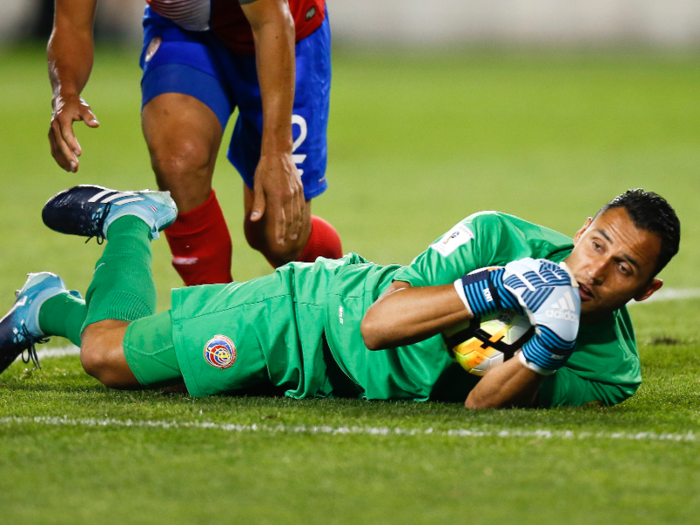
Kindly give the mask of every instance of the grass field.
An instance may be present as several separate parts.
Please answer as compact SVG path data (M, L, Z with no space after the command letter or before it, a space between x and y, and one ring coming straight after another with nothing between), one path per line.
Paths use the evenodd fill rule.
M247 523L614 523L619 524L700 523L700 298L633 305L645 381L635 397L614 408L466 412L460 405L222 397L195 400L177 395L111 392L84 375L75 355L43 359L43 370L30 372L17 362L0 377L0 522L56 524ZM405 263L464 216L484 208L505 211L571 234L608 199L632 186L661 192L676 207L684 227L680 255L662 275L669 290L699 290L700 220L697 213L700 178L700 56L641 53L555 54L460 53L407 55L394 52L352 53L336 52L329 138L329 191L314 203L314 212L330 220L341 233L345 247L380 263ZM72 184L90 182L126 189L154 186L140 129L137 51L98 50L93 77L84 94L102 124L99 130L77 127L84 154L79 175L66 174L53 164L47 142L50 93L41 49L0 50L0 218L2 241L0 260L0 307L8 309L27 271L51 270L61 274L70 286L85 291L101 247L48 231L41 223L40 210L47 197ZM222 156L214 182L234 235L234 277L242 281L270 271L262 257L247 247L241 232L242 196L240 179ZM168 289L179 285L164 242L154 243L154 271L161 310L169 307ZM47 348L65 347L66 341L54 339Z

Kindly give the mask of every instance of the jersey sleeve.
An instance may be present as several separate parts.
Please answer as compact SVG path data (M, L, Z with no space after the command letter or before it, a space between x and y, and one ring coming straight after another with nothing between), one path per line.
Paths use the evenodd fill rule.
M481 212L467 217L434 242L409 265L398 270L392 279L407 282L414 286L442 285L451 283L462 276L474 270L489 266L503 265L513 260L527 256L523 247L528 245L525 234L512 226L503 214L496 212Z
M557 373L545 380L539 392L539 406L544 407L571 406L579 406L590 403L598 403L606 406L610 406L618 404L632 396L637 390L638 384L611 384L590 380L579 376L571 370L564 367L557 371Z

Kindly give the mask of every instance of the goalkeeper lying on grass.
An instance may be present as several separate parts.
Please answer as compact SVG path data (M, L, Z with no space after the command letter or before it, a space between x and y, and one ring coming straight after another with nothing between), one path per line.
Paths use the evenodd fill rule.
M85 371L109 387L124 389L157 388L184 383L192 397L236 392L264 386L293 398L350 396L369 399L462 400L468 408L575 405L596 401L611 406L633 395L642 380L632 324L624 305L631 299L645 300L663 285L655 276L678 251L681 227L673 209L658 195L634 189L612 200L577 232L574 239L503 213L485 212L470 215L406 266L378 266L353 253L337 260L319 259L314 263L291 263L266 276L244 283L197 286L172 290L172 311L155 314L156 294L152 279L150 243L178 214L167 192L119 192L93 186L78 186L55 195L43 209L44 222L55 231L108 240L84 300L77 291L68 291L60 277L47 272L30 275L10 313L0 321L0 371L6 368L26 349L35 359L34 344L54 335L65 337L81 347L81 361ZM527 314L537 331L517 355L477 379L453 362L440 333L467 320L507 309ZM564 306L567 315L553 315L555 304Z

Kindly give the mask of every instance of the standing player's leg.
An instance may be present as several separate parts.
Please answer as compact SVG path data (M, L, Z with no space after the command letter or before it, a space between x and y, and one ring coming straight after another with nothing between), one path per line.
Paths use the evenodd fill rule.
M218 62L222 47L210 34L185 31L147 8L144 24L144 50L140 61L144 72L142 82L142 126L159 188L170 191L180 210L177 221L166 233L173 257L173 265L187 285L231 282L231 237L212 185L212 177L223 131L235 104L220 77L221 66Z
M313 261L319 256L338 258L342 256L342 247L339 235L329 223L318 217L311 215L311 200L324 192L327 186L325 175L327 159L327 125L328 121L331 73L330 54L330 30L327 18L314 33L296 44L296 81L293 114L293 157L302 179L306 201L304 212L302 233L297 240L282 246L276 243L274 211L268 208L260 221L253 222L249 220L254 200L253 188L255 171L259 159L262 136L262 110L255 58L232 56L233 67L230 82L235 91L240 113L233 134L228 157L244 179L245 234L250 246L261 251L274 267L294 260Z
M178 218L172 227L165 232L172 254L172 263L186 285L232 282L231 268L232 250L231 237L220 206L212 186L212 177L222 134L221 124L210 108L194 97L178 93L166 93L158 96L146 104L142 113L142 125L159 189L170 191L180 211Z

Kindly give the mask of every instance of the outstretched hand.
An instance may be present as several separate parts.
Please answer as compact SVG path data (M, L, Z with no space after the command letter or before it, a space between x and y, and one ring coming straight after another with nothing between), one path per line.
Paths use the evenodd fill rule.
M52 155L56 161L64 170L76 173L79 167L78 157L82 154L82 150L75 136L73 129L73 121L84 121L87 126L93 128L99 127L99 123L86 101L77 95L69 95L67 96L57 96L52 103L54 107L48 136Z
M266 213L269 221L274 221L275 229L275 239L278 244L283 245L290 241L295 241L301 235L305 202L303 187L300 176L290 153L276 156L262 155L255 172L254 199L250 220L254 222L259 221Z

